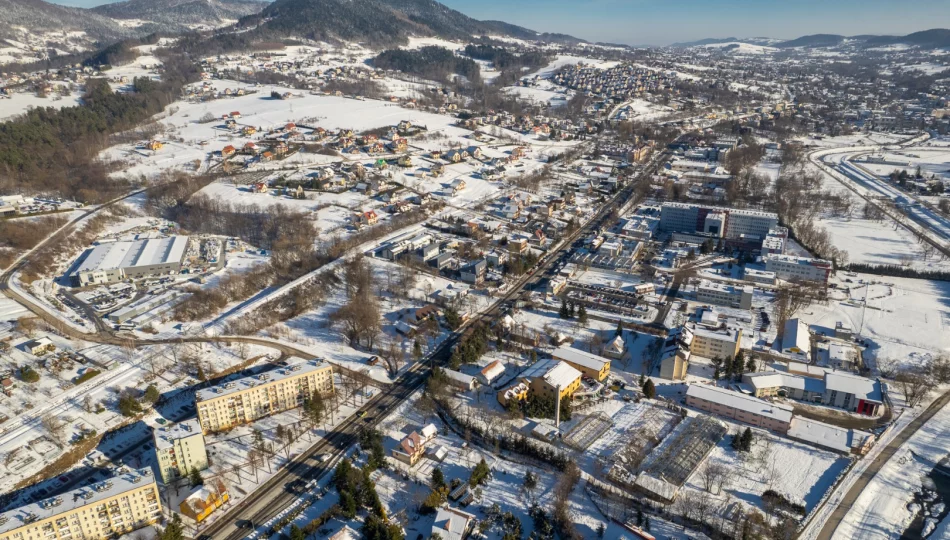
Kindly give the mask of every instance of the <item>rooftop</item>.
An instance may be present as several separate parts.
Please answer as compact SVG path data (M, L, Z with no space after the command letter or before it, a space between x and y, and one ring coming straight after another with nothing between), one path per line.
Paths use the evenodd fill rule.
M551 386L558 388L562 388L568 386L581 377L582 373L565 362L553 358L551 359L543 359L528 367L520 376L527 379L542 378Z
M174 425L160 428L154 431L154 437L156 449L165 449L173 447L173 441L194 436L203 436L200 426L197 419L189 419Z
M144 468L139 470L128 472L102 481L15 509L0 513L0 534L7 533L28 524L66 513L85 506L95 504L126 492L143 487L155 482L151 468Z
M609 364L610 360L601 356L593 354L577 349L569 347L561 347L553 352L554 359L561 360L574 364L598 371L602 369L605 364Z
M321 370L329 368L330 364L322 360L317 359L297 362L286 366L252 376L246 377L211 387L201 389L196 392L196 402L207 401L247 390L260 385L267 384Z
M825 373L825 386L827 390L853 394L856 398L880 402L882 399L881 383L878 381L841 371L835 371Z
M791 255L775 254L771 254L766 257L766 261L777 261L807 266L831 267L832 263L826 260L795 256Z
M96 271L102 271L164 264L182 261L188 242L188 236L173 236L171 237L107 243L95 247L90 250L74 273Z
M792 407L771 403L737 392L702 384L691 384L687 391L687 396L715 403L746 412L769 418L786 423L790 422L793 416Z

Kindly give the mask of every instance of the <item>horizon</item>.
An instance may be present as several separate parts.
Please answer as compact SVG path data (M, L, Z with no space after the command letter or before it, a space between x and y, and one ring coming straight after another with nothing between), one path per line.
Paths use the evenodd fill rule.
M803 0L794 4L763 0L735 0L717 5L715 11L709 11L709 3L696 0L683 0L674 4L654 4L636 0L523 0L517 3L489 0L474 4L460 0L442 0L443 4L478 20L498 20L542 32L568 34L589 42L613 43L634 46L667 46L672 44L710 39L765 37L786 40L814 34L859 35L904 35L920 31L950 27L950 11L938 0L913 0L900 5L901 17L895 19L893 2L885 0L840 0L831 4L817 0ZM110 3L99 0L51 0L55 4L87 8ZM670 21L658 29L657 21Z

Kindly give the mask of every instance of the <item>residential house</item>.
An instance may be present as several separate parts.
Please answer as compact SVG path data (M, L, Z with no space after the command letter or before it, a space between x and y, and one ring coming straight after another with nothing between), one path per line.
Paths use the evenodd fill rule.
M229 501L229 493L223 481L220 478L216 477L209 480L205 480L204 484L197 487L180 503L179 509L181 514L189 517L197 523L202 523L209 515Z
M465 511L447 506L438 508L434 523L432 527L430 537L434 537L437 535L444 540L464 540L471 531L475 522L475 516Z
M505 373L505 368L501 361L497 360L489 364L484 368L480 372L479 378L481 383L485 385L490 385Z
M411 467L415 465L425 454L425 443L421 435L418 432L414 431L401 440L398 446L392 450L392 456L399 461L407 464Z

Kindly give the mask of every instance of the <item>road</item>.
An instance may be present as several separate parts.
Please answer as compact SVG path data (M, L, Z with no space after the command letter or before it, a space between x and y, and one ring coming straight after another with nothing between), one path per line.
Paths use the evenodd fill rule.
M853 506L858 498L881 469L894 455L901 446L905 443L925 424L938 412L950 402L950 392L946 392L935 400L922 414L912 421L890 441L870 466L865 470L839 502L831 516L825 523L817 536L817 540L832 540L837 538L834 533Z
M271 519L300 496L288 488L294 480L319 478L328 472L328 465L336 459L323 462L317 457L328 452L337 458L356 442L361 431L374 426L423 385L431 365L446 363L464 328L460 328L432 352L427 362L418 362L360 408L365 413L364 418L354 415L344 420L316 444L309 448L247 497L218 517L202 532L204 536L221 539L238 539L252 532L244 527L249 524L260 525ZM71 222L23 255L0 276L0 291L59 329L68 336L97 343L124 345L131 341L140 346L187 342L247 342L274 348L284 353L304 358L312 358L311 354L291 346L249 336L188 337L165 339L141 339L117 335L97 320L97 333L88 334L64 324L44 307L9 286L11 278L29 262L31 256L69 232L76 223L124 199L143 192L138 190L93 209ZM569 256L573 243L584 234L602 225L613 209L627 202L633 194L637 182L656 170L657 165L669 154L662 152L656 155L627 186L599 208L587 222L560 244L560 248L547 254L535 268L525 275L478 317L469 322L492 320L525 290L536 287L543 277Z
M289 484L298 479L310 480L319 479L329 472L328 464L332 464L356 442L361 430L372 427L395 410L401 403L424 384L431 366L446 364L453 348L460 338L464 326L446 340L423 362L418 362L395 381L393 385L374 397L361 409L372 421L364 422L355 416L350 417L327 434L326 438L306 451L267 482L201 532L201 536L222 540L239 540L273 518L300 496L289 489ZM479 321L488 323L494 319L527 289L534 287L570 254L572 244L585 233L600 226L616 205L626 202L632 195L637 181L632 182L600 208L583 226L561 242L560 248L547 254L535 268L524 276L479 316L472 319L467 326ZM311 356L302 351L296 351L287 346L284 352L307 358ZM323 463L316 457L326 453L332 454L334 458ZM651 167L645 167L638 180L652 172ZM665 153L660 153L652 164L662 160Z

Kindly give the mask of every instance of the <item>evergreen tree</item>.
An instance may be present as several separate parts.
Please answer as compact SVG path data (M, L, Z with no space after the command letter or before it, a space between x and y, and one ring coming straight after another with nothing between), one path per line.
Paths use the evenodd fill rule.
M438 490L446 486L445 481L444 475L440 468L436 467L432 469L431 477L431 481L430 485L434 490Z
M742 434L741 443L741 449L744 451L750 451L753 440L753 435L750 428L748 426Z
M720 369L717 365L714 369L714 375L713 373L714 380L718 381L721 377L721 373Z
M615 337L621 337L623 334L623 328L622 321L618 321L617 326L615 332Z
M156 403L160 397L160 393L157 388L154 384L150 384L146 389L144 395L144 399L147 403L152 404Z
M644 523L644 516L643 512L641 508L637 508L636 519L636 526L638 527L642 527Z
M561 307L559 311L559 317L562 319L566 319L570 318L570 312L567 303L566 299L562 298L562 302Z
M573 302L571 304L570 302L569 318L573 320L576 316L576 306Z
M532 363L533 363L537 362L538 358L538 356L537 351L532 349L530 352L530 358Z
M340 505L343 516L349 519L355 518L357 511L357 503L355 498L351 492L349 490L341 492L340 496Z
M606 530L606 527L604 523L600 523L596 531L597 537L599 538L603 538L605 534Z
M642 372L639 376L638 385L642 388L645 382L645 377L643 373Z
M294 524L291 527L289 536L291 540L306 540L306 535L298 525Z
M413 355L416 360L421 359L423 355L422 348L420 341L418 340L414 340L413 347Z
M731 448L736 451L741 451L742 446L741 443L742 437L741 433L737 432L738 433L733 434L730 444Z
M197 487L195 486L203 485L203 479L199 471L194 467L192 467L189 473L189 479L192 487Z
M757 370L757 366L754 358L750 356L746 362L746 371L749 372L754 372Z
M183 528L180 516L178 513L173 513L173 516L168 525L161 533L159 536L159 540L184 540Z
M207 381L207 377L202 367L200 365L197 370L197 377L201 382Z
M648 378L642 386L642 390L645 396L650 399L654 399L656 395L656 391L655 386L652 380Z
M644 530L648 532L650 532L651 528L650 521L649 517L646 517L644 523Z
M579 308L578 313L578 321L582 324L587 324L588 322L588 317L586 309L582 304Z

